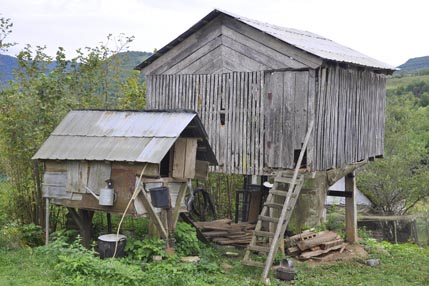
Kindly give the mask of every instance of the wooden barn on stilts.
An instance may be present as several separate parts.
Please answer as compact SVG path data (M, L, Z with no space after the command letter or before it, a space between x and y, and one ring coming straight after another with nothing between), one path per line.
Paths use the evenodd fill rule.
M278 244L278 239L284 232L297 199L301 214L312 212L320 217L328 186L346 176L346 223L347 239L352 242L356 241L356 212L354 196L354 170L368 160L383 156L386 76L393 72L395 68L313 33L285 28L249 19L220 10L214 10L205 17L135 68L147 77L147 109L192 109L198 113L207 131L209 140L219 163L212 171L253 176L254 181L259 176L274 176L274 185L261 212L255 233L245 258L246 263L252 265L258 264L249 258L248 252L268 252L268 258L264 274L265 278ZM265 248L257 245L257 240L269 237L272 247ZM306 194L313 198L310 204L300 204L298 197L302 188L301 198ZM282 227L271 227L269 231L263 229L264 222Z

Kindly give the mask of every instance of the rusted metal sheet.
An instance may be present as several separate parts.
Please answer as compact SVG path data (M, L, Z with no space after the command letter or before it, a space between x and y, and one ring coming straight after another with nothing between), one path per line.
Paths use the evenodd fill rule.
M196 115L194 112L144 112L122 111L75 110L69 113L57 127L51 135L74 136L105 137L177 137L186 127Z
M100 161L144 162L153 163L160 163L179 136L184 135L191 137L203 138L202 144L207 145L204 152L211 163L216 164L216 159L207 141L207 136L202 125L195 112L152 111L148 112L113 111L77 110L69 113L52 133L32 159L49 160L77 160Z

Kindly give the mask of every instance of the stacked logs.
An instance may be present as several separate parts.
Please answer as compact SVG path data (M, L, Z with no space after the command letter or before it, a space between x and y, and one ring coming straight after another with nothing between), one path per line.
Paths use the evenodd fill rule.
M343 252L346 245L343 240L336 232L332 231L324 231L318 232L308 231L304 231L303 233L295 235L286 239L285 241L286 247L286 253L290 256L295 257L301 260L305 260L319 256L335 250Z
M220 219L215 221L207 222L194 222L194 225L198 228L200 232L206 239L220 245L231 245L241 247L245 247L249 244L252 237L252 231L256 225L248 223L239 223L235 224L229 219Z

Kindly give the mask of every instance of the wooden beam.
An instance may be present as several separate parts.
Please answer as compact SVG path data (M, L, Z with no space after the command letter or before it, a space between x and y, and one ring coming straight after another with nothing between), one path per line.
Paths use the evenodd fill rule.
M186 192L187 186L187 184L186 183L182 183L177 196L175 206L173 210L172 217L172 226L173 230L175 230L179 215L180 211L181 203L183 199Z
M333 190L328 190L327 196L328 194L328 196L343 197L352 197L352 193L350 192L337 191Z
M346 203L345 207L346 233L346 240L351 243L355 243L358 239L357 232L357 218L356 197L355 199L356 194L355 189L356 191L356 185L354 172L353 172L345 176L345 192L352 196L346 196L345 203Z
M161 236L161 238L166 239L168 238L168 234L161 220L157 214L156 213L151 203L150 202L145 190L143 187L140 193L141 194L142 194L141 198L144 206L150 218L156 227L159 232Z

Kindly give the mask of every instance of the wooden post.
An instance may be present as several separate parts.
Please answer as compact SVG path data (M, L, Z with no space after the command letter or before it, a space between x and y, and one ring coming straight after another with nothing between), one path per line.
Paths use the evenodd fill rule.
M49 241L49 224L50 216L49 218L50 213L49 208L49 198L46 198L45 212L45 245L48 245Z
M346 240L351 243L355 243L358 239L357 232L357 216L356 197L356 191L355 193L356 187L354 171L345 176L345 192L351 193L351 196L346 196L345 200L346 232Z
M109 234L112 233L112 226L111 213L107 213L107 231Z

